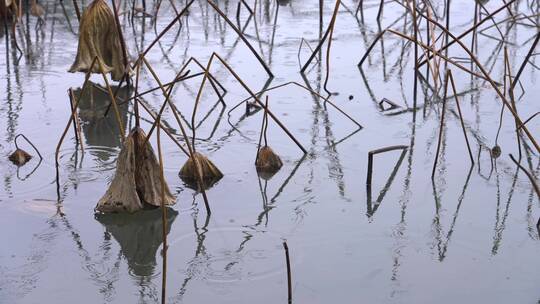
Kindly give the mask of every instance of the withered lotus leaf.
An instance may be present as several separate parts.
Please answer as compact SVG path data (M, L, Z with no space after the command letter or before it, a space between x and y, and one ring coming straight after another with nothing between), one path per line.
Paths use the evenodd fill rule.
M79 32L79 41L76 59L69 70L69 72L88 72L96 55L103 65L106 73L111 73L111 78L116 81L120 80L124 73L123 53L118 31L115 23L115 19L112 11L104 0L94 0L84 11L80 21ZM90 73L101 73L100 65L96 61Z
M146 139L146 135L141 128L134 128L129 135L134 138L135 146L136 167L135 174L135 179L137 191L141 200L148 204L156 206L161 206L162 201L161 172L160 165L150 144ZM164 205L173 205L176 201L167 184L165 182L164 189Z
M282 162L279 156L268 146L264 146L259 150L256 162L256 167L258 172L263 173L270 173L272 174L277 172L282 166Z
M9 156L9 160L13 162L14 164L18 166L22 166L26 164L32 157L30 154L25 151L21 149L17 149Z
M105 213L120 212L127 212L132 213L143 208L143 206L136 191L135 174L135 144L132 137L127 137L124 143L124 145L118 157L115 175L108 189L101 199L99 200L94 210Z
M146 136L141 129L135 128L124 141L124 145L118 157L115 175L107 191L98 202L95 208L96 211L104 213L116 213L127 212L132 213L144 208L146 203L153 206L160 206L162 201L161 173L159 165L150 144L146 140ZM164 205L171 205L175 203L175 198L171 193L167 184L164 184Z
M198 182L199 182L198 178L201 177L203 183L202 188L208 188L223 177L222 172L214 165L212 161L202 154L198 152L195 152L192 157L189 158L180 170L179 175L184 182L193 188L199 188Z

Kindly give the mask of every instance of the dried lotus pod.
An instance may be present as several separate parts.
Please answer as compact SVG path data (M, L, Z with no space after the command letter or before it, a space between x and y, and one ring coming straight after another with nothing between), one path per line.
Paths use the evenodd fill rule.
M498 158L501 154L502 151L501 150L500 146L497 145L495 146L491 149L491 154L493 158Z
M18 148L9 156L9 160L19 167L25 165L32 157L30 154L23 150L19 148Z
M198 188L199 175L200 176L204 184L202 185L204 188L208 188L216 182L220 180L223 176L222 172L205 156L201 153L195 152L192 157L189 158L180 170L179 174L182 180L189 186L193 188ZM200 170L197 169L197 164L198 162L198 167Z
M256 164L257 171L262 174L271 176L277 172L282 166L282 162L279 156L268 146L263 146L259 151L257 155Z
M28 153L20 148L18 142L19 138L23 138L35 151L38 155L40 159L41 160L42 160L42 156L38 149L36 147L26 136L22 134L15 135L14 142L16 150L9 156L9 160L19 167L24 165L33 157Z
M123 53L120 38L113 13L107 4L104 0L94 0L84 11L80 21L79 32L79 41L76 59L69 70L69 72L88 72L96 55L101 62L104 68L104 73L111 73L111 78L116 81L120 80L124 74ZM92 68L91 73L101 73L100 65L97 62Z

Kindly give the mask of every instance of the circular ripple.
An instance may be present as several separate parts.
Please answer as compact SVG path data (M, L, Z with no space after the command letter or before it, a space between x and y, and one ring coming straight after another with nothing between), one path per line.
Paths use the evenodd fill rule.
M197 246L202 245L205 249L191 258L180 272L188 276L211 282L225 283L246 280L258 280L282 274L286 271L284 267L284 255L281 235L267 231L259 231L246 228L221 228L213 229L209 228L206 232L201 230L198 236L194 233L177 237L170 242L169 251L171 255L175 255L174 250L185 250L188 243ZM295 257L295 264L301 262Z

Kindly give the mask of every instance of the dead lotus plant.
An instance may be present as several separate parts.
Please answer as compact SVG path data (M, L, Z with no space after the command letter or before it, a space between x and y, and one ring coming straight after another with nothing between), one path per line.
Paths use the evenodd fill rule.
M108 189L95 208L96 211L105 213L118 212L127 212L132 213L145 208L161 207L163 198L163 205L174 205L175 199L166 183L164 186L164 196L161 195L162 187L161 188L160 167L151 145L148 143L146 135L142 129L136 127L130 132L118 157L116 173Z
M189 186L193 188L198 188L199 176L202 181L203 185L200 185L206 189L210 187L222 178L223 176L222 172L214 165L212 161L202 154L194 151L192 155L186 162L181 169L179 175L184 182Z
M33 149L37 152L38 156L42 159L42 157L39 151L27 137L22 134L18 134L15 138L14 141L16 149L13 153L8 156L9 160L14 164L19 167L23 166L24 165L29 161L32 159L32 155L31 155L27 152L19 147L17 140L21 137L29 144L31 145Z
M282 166L282 162L280 158L268 145L267 140L268 114L268 96L267 96L264 111L263 122L261 128L261 135L259 141L259 148L261 145L262 138L264 138L264 146L258 150L256 161L255 163L257 171L261 177L268 179L274 175Z
M123 50L117 26L116 26L114 14L104 0L94 0L85 10L81 19L79 29L79 41L77 53L75 61L68 72L82 72L101 73L101 68L99 64L92 67L92 62L96 56L104 66L104 73L111 73L111 78L116 81L120 81L125 73L125 68L129 69L129 65L125 65L123 59Z

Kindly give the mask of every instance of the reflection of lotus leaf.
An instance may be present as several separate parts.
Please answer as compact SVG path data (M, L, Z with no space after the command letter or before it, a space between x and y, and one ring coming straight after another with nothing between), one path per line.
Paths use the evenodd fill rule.
M281 6L285 6L289 4L290 4L291 0L277 0L278 4Z
M100 90L95 88L93 83L90 82L81 97L81 88L74 91L75 98L80 98L79 105L79 117L82 123L82 130L88 146L101 146L114 148L122 146L117 121L112 109L105 117L105 112L111 101L108 94ZM119 103L118 108L123 124L123 128L125 129L127 119L128 103ZM118 91L117 96L125 99L129 94L129 90L121 87ZM110 153L104 153L96 152L98 157L103 161L107 161L110 157ZM116 92L117 88L113 86L111 91Z
M127 260L128 266L131 272L138 276L149 276L153 275L156 264L156 257L157 251L162 243L162 210L159 208L153 210L149 210L132 214L96 214L95 217L105 228L107 233L110 233L118 243L121 249L122 254ZM167 235L178 213L178 212L171 208L167 208Z

